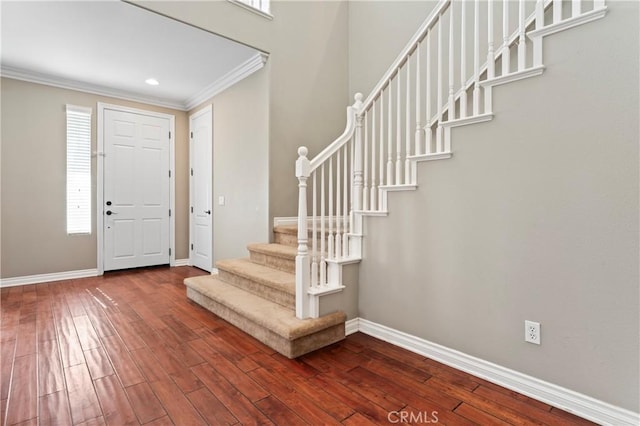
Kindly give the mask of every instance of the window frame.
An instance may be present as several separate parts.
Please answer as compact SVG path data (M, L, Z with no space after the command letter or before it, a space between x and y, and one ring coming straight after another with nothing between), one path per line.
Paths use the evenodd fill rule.
M230 2L247 10L264 17L265 19L273 20L273 16L270 10L270 0L227 0Z

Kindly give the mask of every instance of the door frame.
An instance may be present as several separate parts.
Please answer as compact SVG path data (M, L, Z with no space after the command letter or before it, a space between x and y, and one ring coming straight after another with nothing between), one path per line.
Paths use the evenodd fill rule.
M209 178L211 182L211 209L213 213L214 204L213 195L213 104L208 105L188 116L189 124L189 135L193 132L192 125L193 120L204 114L211 113L211 121L210 125L211 135L211 139L208 141L211 147L211 158L209 158L210 164L210 174ZM193 265L192 260L193 250L190 248L194 241L194 228L195 224L191 210L191 206L193 206L194 194L194 181L193 176L189 172L189 258L189 265ZM207 272L214 272L214 267L213 261L214 257L213 245L214 247L213 236L213 227L214 223L213 218L213 214L209 216L211 236L211 247L209 248L212 262ZM194 151L192 144L193 139L189 137L189 171L193 167L194 163L193 157Z
M169 165L170 169L169 190L169 203L172 214L169 219L169 246L171 251L170 258L170 266L175 266L175 218L176 214L175 201L175 115L168 114L100 102L97 102L97 143L96 158L97 166L96 199L96 223L97 245L97 267L98 275L104 274L104 166L104 116L105 110L113 110L121 112L131 113L161 118L169 119L170 138L169 139Z

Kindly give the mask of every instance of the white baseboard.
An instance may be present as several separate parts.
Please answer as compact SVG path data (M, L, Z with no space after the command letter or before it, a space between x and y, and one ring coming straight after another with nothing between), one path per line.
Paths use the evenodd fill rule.
M57 281L90 277L94 277L98 275L98 269L87 269L85 270L81 270L53 273L16 277L0 279L0 287L9 287Z
M80 270L52 273L34 275L6 278L0 279L0 288L34 284L48 282L58 281L81 278L94 277L99 275L97 269L88 269L84 270ZM189 259L177 259L174 266L189 266Z
M356 318L346 321L345 326L345 334L348 335L352 334L359 331L359 318Z
M351 334L359 331L455 368L497 384L592 421L605 425L612 425L619 426L640 424L640 413L636 413L556 385L443 346L397 330L360 318L347 321L346 326L346 334Z

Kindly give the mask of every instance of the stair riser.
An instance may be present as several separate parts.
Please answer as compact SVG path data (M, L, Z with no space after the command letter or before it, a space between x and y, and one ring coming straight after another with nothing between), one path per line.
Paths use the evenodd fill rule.
M254 252L250 250L250 258L253 262L289 273L295 273L295 259L288 259L267 254L264 253Z
M228 271L222 270L218 271L219 279L244 290L280 305L291 309L295 309L295 295L290 294L268 286Z
M274 241L275 243L289 246L293 247L297 247L298 244L296 235L292 234L278 232L274 232Z
M275 231L274 234L274 241L275 243L293 247L298 247L298 242L297 235L293 234L283 233ZM312 234L310 231L309 236L308 245L310 248L312 241ZM325 241L325 247L328 247L328 243L329 235L327 234ZM320 240L318 238L317 244L320 249ZM335 234L333 237L335 242Z
M223 305L203 294L191 288L187 287L187 297L196 303L227 321L288 358L294 358L337 342L345 338L345 325L344 323L333 326L309 335L304 336L293 340L288 340L274 333L270 330L246 318L237 312Z

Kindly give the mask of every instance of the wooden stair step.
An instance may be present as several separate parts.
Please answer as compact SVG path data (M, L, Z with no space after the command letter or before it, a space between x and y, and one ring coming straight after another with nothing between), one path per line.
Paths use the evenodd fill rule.
M294 358L344 339L346 315L340 311L319 318L302 320L295 317L294 311L223 281L214 275L185 278L184 283L187 287L188 298L244 331L263 343L289 358Z
M227 283L286 307L293 309L295 306L295 274L276 269L253 262L249 259L237 259L219 260L216 264L219 279Z
M250 258L252 262L283 271L291 273L295 273L295 258L297 254L297 248L291 246L273 243L254 243L247 246L250 253Z

